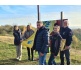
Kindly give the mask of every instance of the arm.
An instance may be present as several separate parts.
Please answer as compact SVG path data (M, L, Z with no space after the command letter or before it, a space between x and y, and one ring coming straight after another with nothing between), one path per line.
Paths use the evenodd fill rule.
M18 35L14 32L13 31L13 36L16 37Z
M66 38L67 43L66 41L66 45L65 49L69 49L72 42L73 31L72 33L71 29L68 33L67 40Z
M65 41L67 41L66 46L70 46L72 41L73 32L70 30L68 34L67 40Z
M26 30L23 36L23 40L26 40Z
M22 39L22 37L21 30L19 30L20 38L21 41Z
M47 47L48 47L48 43L49 39L48 32L49 31L45 30L43 36L43 45L41 51L41 53L44 53Z
M59 52L61 41L62 38L59 36L58 39L58 43L57 50L55 56L57 56Z

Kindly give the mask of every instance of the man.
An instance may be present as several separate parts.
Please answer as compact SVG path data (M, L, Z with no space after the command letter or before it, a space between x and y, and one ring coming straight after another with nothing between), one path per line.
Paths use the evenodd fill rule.
M60 55L61 65L64 65L64 53L66 58L67 64L68 65L70 65L70 52L69 51L72 40L72 34L73 36L72 30L67 26L69 25L67 20L64 20L62 30L60 34L61 34L62 38L66 40L65 47L64 45L64 50L60 51Z
M46 55L48 51L48 30L44 27L42 22L41 21L37 21L37 30L36 35L34 41L33 49L37 51L38 51L39 59L39 65L45 65L46 57Z

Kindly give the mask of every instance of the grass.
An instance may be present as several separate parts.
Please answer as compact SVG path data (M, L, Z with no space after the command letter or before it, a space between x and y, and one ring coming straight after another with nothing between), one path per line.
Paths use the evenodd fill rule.
M16 50L14 45L13 44L13 39L14 38L10 37L7 38L7 35L6 37L3 36L4 37L0 37L0 65L38 65L38 61L28 61L27 58L27 52L26 48L23 48L22 51L22 60L21 61L17 61L15 60L16 56ZM81 50L76 49L78 50L76 50L72 48L71 48L70 52L71 50L71 65L80 65L81 63ZM59 55L58 55L55 60L56 60L57 64L61 63L60 62ZM46 62L48 62L48 61L50 54L51 53L48 53L46 58ZM35 59L38 58L38 54L36 53L34 53L34 57ZM5 42L5 37L6 39L6 40ZM7 39L9 38L11 39ZM12 41L9 41L10 40Z

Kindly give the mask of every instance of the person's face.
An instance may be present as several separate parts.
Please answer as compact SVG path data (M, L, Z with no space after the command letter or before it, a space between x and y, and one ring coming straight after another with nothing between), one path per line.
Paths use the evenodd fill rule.
M64 21L63 26L64 28L68 26L68 22L66 21Z
M58 33L60 31L60 27L58 26L54 26L54 32Z
M38 30L44 25L42 23L37 23L37 28Z
M15 28L15 30L18 30L19 29L17 25Z
M27 30L30 30L30 26L27 26Z

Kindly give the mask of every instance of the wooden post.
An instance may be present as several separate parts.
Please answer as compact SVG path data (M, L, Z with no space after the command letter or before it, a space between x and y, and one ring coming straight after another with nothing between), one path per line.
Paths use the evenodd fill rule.
M61 28L63 25L63 12L61 12Z
M61 26L60 33L62 32L63 22L63 13L62 11L60 16L61 16L60 28Z
M38 22L40 20L40 16L39 5L37 5L37 9L38 17Z

